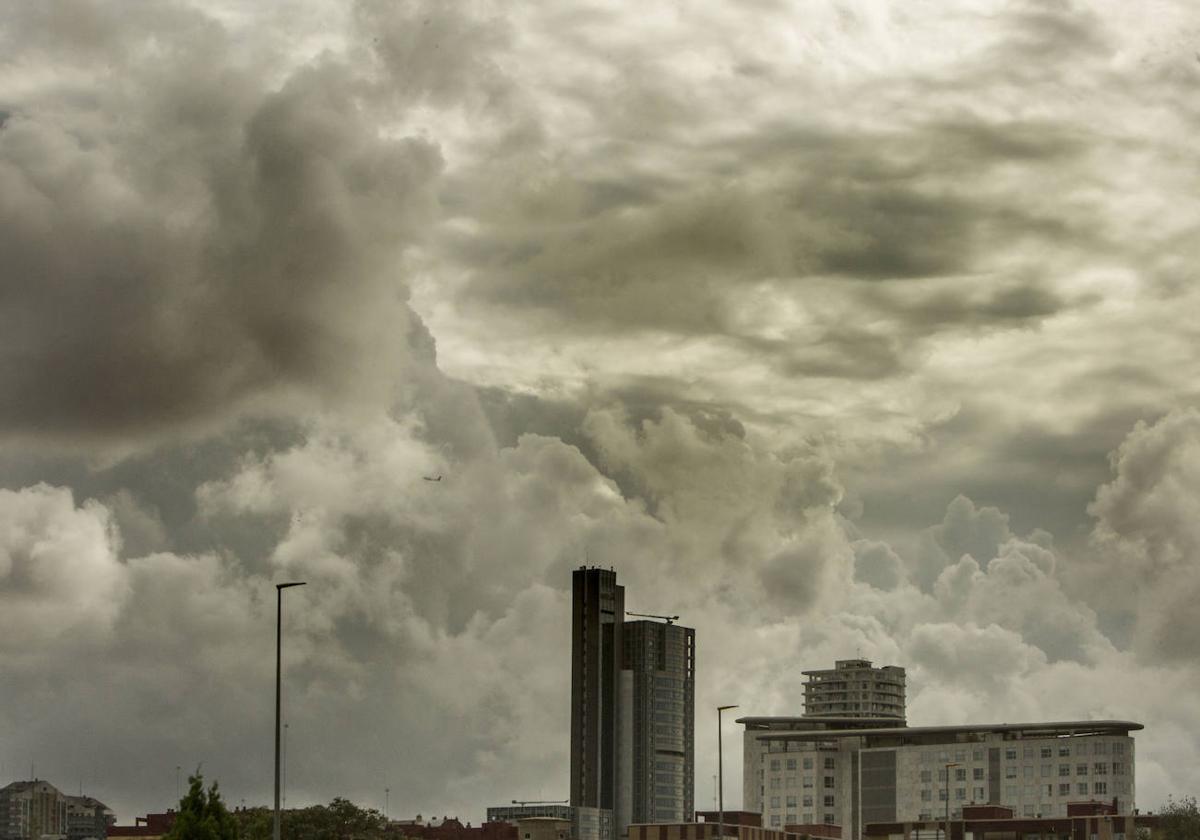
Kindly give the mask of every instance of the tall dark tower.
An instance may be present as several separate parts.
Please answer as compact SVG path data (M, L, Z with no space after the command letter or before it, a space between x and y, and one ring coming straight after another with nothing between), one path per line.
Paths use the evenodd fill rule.
M573 593L571 711L571 760L570 805L615 810L618 793L618 762L617 739L619 692L623 652L622 629L624 618L624 587L617 585L615 571L582 567L573 572Z
M631 621L624 624L624 667L628 686L624 691L629 708L624 712L629 733L622 743L628 751L629 781L624 780L618 826L630 823L690 822L693 818L695 630L669 622Z

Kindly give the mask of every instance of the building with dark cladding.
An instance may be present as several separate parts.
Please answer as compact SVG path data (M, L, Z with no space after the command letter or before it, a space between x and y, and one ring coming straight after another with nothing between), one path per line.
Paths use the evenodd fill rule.
M571 731L570 802L571 806L598 808L615 811L618 786L617 732L623 646L624 588L616 583L616 571L595 568L581 568L573 571L571 694Z
M694 758L695 630L672 623L642 620L626 622L622 628L624 648L622 684L621 765L623 777L619 799L618 827L634 823L689 823L693 813Z

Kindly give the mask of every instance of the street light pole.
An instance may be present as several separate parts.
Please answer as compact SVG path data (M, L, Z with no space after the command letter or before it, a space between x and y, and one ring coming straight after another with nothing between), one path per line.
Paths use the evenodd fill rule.
M274 767L274 793L273 840L280 840L281 832L280 793L281 699L281 665L282 591L287 588L305 585L306 581L275 584L277 591L276 665L275 712Z
M947 763L945 766L946 780L945 789L946 795L945 818L945 836L946 840L950 840L950 769L956 767L960 766L959 763Z
M721 715L723 711L739 707L735 703L734 705L717 706L718 718L718 836L720 840L724 840L723 776L723 751Z

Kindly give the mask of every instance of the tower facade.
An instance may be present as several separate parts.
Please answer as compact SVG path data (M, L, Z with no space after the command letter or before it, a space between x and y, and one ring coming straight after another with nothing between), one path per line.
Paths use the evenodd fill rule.
M571 754L570 805L577 807L615 810L618 786L618 763L617 736L623 644L624 587L617 585L615 571L595 568L580 568L573 572L571 695Z
M904 668L895 666L873 667L870 660L836 660L834 669L805 671L805 717L828 717L874 719L895 721L902 725L906 719L905 686L906 677Z
M645 620L626 622L622 630L624 646L622 684L621 768L622 772L618 827L623 828L631 823L689 822L693 819L695 630L677 625Z

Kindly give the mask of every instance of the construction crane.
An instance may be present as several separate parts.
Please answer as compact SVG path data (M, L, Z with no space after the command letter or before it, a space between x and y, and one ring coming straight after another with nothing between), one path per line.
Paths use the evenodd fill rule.
M548 801L544 800L534 801L511 800L511 804L520 806L539 805L564 805L568 804L569 800L558 800Z
M629 611L626 611L626 615L629 616L651 618L664 620L667 625L671 625L674 621L679 620L680 616L676 615L672 616L649 614L642 614Z

